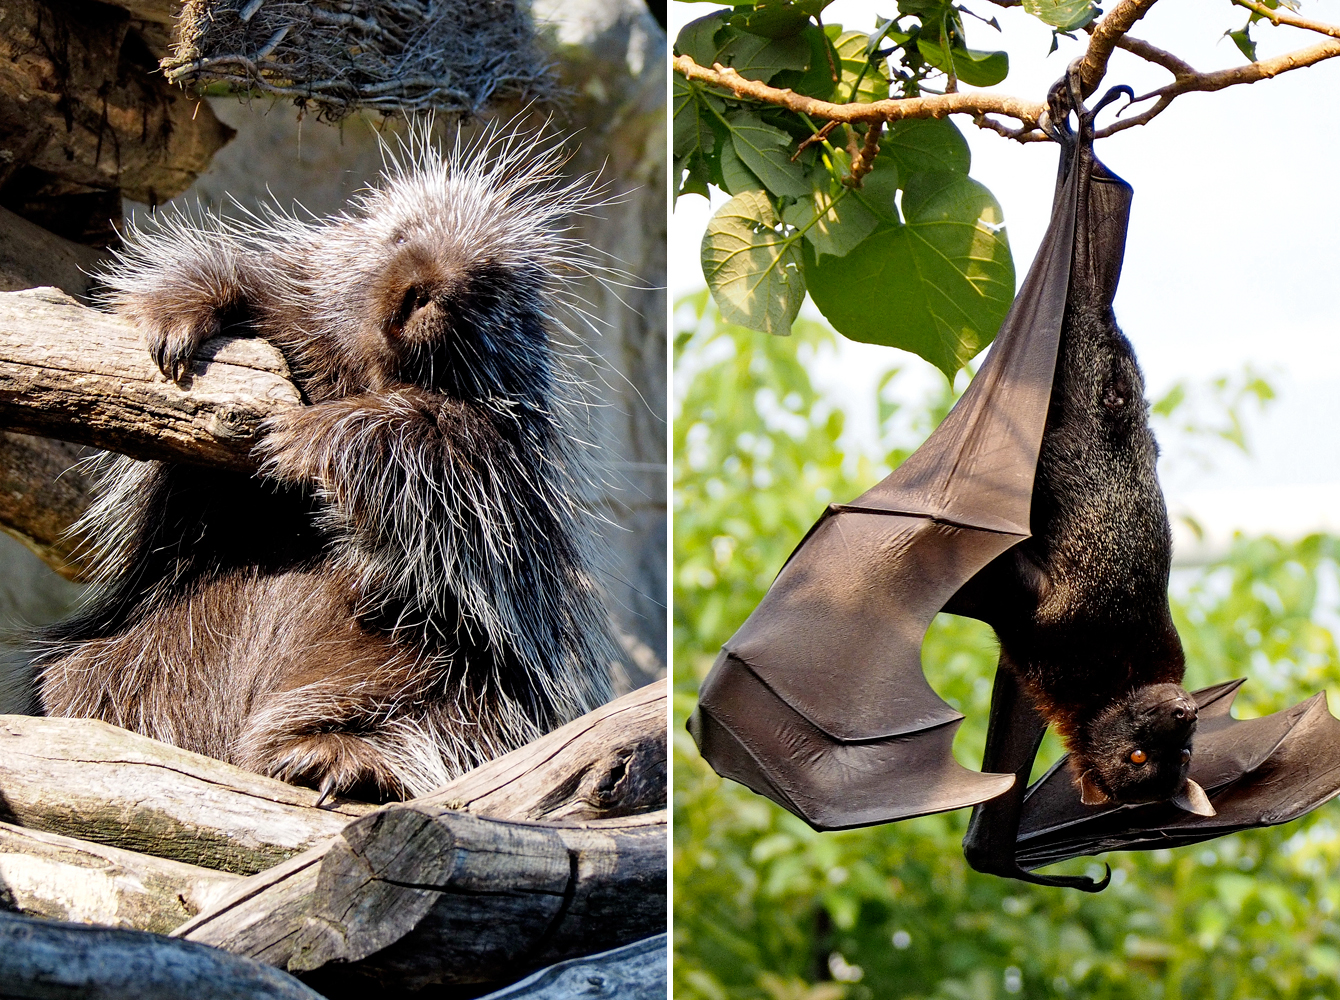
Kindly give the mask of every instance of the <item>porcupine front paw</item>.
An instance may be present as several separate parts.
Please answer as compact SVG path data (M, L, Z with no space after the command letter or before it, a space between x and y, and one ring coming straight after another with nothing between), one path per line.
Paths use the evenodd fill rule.
M149 352L155 364L165 376L175 382L180 382L189 369L190 364L203 342L221 333L221 322L218 312L205 306L197 311L183 313L179 311L172 315L155 316L149 311L152 318L140 319L140 326L144 331Z
M267 760L257 770L289 783L316 788L320 794L315 804L319 807L335 794L368 801L379 802L404 798L406 793L399 779L391 772L381 752L361 737L346 732L330 732L295 736L281 741L266 754Z

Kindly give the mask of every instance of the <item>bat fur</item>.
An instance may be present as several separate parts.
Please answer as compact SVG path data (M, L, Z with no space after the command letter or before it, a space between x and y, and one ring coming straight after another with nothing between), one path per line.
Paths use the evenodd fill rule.
M1042 715L1058 730L1068 749L1073 774L1086 804L1172 800L1195 813L1211 809L1203 791L1188 776L1197 709L1194 699L1180 687L1186 663L1167 600L1172 536L1155 468L1158 449L1148 423L1143 380L1132 349L1106 303L1094 302L1072 281L1035 480L1031 513L1032 537L996 559L945 610L970 610L993 626L1001 644L1001 666L1017 675ZM1000 595L1014 595L1003 607Z
M344 215L304 220L272 211L240 221L172 215L132 234L119 262L106 276L114 309L144 330L152 356L167 376L180 379L201 342L223 330L249 329L280 347L308 404L270 419L257 449L264 462L258 477L200 467L116 459L104 472L102 496L82 526L105 569L90 606L55 630L37 664L46 714L96 718L287 781L378 799L420 794L605 702L615 651L590 570L595 517L582 501L590 480L575 433L576 382L562 361L555 315L563 272L592 268L582 246L565 235L566 219L594 202L590 182L559 179L560 154L532 149L535 136L496 137L442 154L418 131L392 160L379 186L358 196Z

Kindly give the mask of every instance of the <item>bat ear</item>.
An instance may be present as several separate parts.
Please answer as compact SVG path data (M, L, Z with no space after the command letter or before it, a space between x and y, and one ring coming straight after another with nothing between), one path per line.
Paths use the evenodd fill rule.
M1199 816L1210 817L1217 814L1202 787L1193 780L1188 779L1180 791L1170 800L1172 804L1184 810Z
M1081 796L1081 802L1086 805L1093 806L1107 804L1110 800L1108 795L1099 788L1092 776L1092 770L1086 770L1080 777L1079 781Z

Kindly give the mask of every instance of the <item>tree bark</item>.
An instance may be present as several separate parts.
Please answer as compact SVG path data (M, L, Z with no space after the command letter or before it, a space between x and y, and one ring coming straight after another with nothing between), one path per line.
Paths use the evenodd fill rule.
M389 807L349 825L322 861L313 898L286 965L289 971L326 974L306 977L314 986L360 978L370 986L395 985L412 991L431 984L504 982L559 960L617 946L664 930L666 919L666 813L571 826L510 823L407 804Z
M249 471L256 467L249 453L265 417L302 402L299 392L289 379L287 366L278 350L263 340L219 337L207 342L180 385L167 380L153 364L140 334L122 319L85 307L55 288L0 293L0 427L120 452L135 458L193 462Z

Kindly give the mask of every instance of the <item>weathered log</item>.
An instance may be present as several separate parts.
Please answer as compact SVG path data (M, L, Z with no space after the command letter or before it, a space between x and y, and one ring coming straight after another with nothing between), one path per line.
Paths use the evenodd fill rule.
M666 806L666 733L668 705L666 681L658 681L622 697L513 752L478 767L419 800L417 804L474 813L495 818L544 821L608 818Z
M323 1000L316 993L285 973L257 962L200 945L137 931L46 921L0 912L0 1000L156 1000Z
M89 568L76 552L76 541L65 531L88 507L88 477L73 466L94 451L65 442L0 431L0 528L15 537L67 579L81 579ZM105 253L57 236L0 207L0 291L19 290L41 285L54 286L82 301L87 301L93 284L92 271L107 258Z
M340 799L330 808L314 809L317 792L272 779L93 720L0 716L0 820L212 869L246 875L262 871L338 833L347 822L375 810L375 806Z
M30 916L165 933L219 900L241 877L138 853L0 823L0 909L12 909Z
M411 991L433 984L505 982L555 961L621 945L663 930L666 923L666 814L662 812L572 826L505 822L407 804L391 806L348 825L322 860L315 893L285 966L317 987L360 980L370 987L394 984Z
M53 287L0 294L0 427L117 451L136 458L196 462L249 471L256 466L248 454L264 418L301 402L300 394L288 377L288 367L278 350L261 339L216 337L205 344L186 379L175 385L155 369L139 332L122 319L83 306Z
M664 1000L667 996L668 936L662 933L616 949L558 963L503 989L487 995L479 1000L569 1000L584 996L597 996L606 1000Z
M498 819L539 820L616 817L651 808L663 808L666 801L665 752L667 681L661 680L616 700L544 737L469 772L429 796L406 805L437 813L452 808ZM312 849L271 870L246 879L216 905L172 933L283 966L287 965L306 920L308 902L315 892L325 846ZM594 945L570 953L589 952Z

